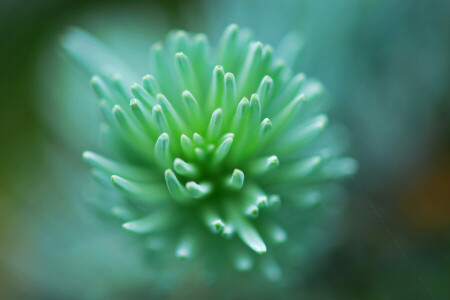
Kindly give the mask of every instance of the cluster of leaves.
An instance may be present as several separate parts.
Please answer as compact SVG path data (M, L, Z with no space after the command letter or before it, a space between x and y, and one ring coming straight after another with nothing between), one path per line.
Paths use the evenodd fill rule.
M179 259L188 259L199 253L220 253L230 258L237 271L251 270L256 259L269 279L280 279L281 271L274 257L265 253L288 240L286 231L276 220L288 200L300 209L322 202L326 197L328 183L354 173L358 164L351 158L341 156L343 149L336 140L336 131L325 132L329 121L324 111L327 107L322 86L317 81L307 79L303 73L294 74L282 57L295 56L300 47L298 37L291 35L286 37L276 51L270 46L253 40L251 31L231 25L226 28L216 49L212 50L205 34L192 35L182 31L174 31L168 35L166 44L159 42L152 47L150 75L144 75L141 84L133 84L130 90L126 88L119 74L105 74L93 77L91 83L100 101L100 107L106 121L101 130L105 144L117 157L111 159L92 152L84 152L83 157L92 168L94 177L105 186L118 190L124 196L110 205L111 213L123 221L123 229L144 236L149 248L170 251ZM255 252L264 256L253 256L238 240Z

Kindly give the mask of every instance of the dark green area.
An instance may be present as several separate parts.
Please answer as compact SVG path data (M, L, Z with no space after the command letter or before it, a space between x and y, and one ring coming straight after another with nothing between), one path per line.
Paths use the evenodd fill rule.
M256 13L263 13L256 1L249 1L242 9L254 6L255 15L238 15L236 4L230 5L232 21L254 27L258 37L265 40L262 21L273 27L285 17L293 23L287 26L305 33L308 45L299 63L301 70L322 80L336 100L332 116L348 127L353 140L353 154L361 162L361 171L355 180L348 183L351 199L347 216L345 238L310 277L298 280L298 294L311 299L450 299L450 245L448 240L450 217L448 203L450 171L450 34L450 6L448 1L399 1L343 1L341 5L331 1L304 1L293 9L278 7L271 20L260 20ZM37 113L38 96L32 88L39 56L47 43L69 25L75 24L78 16L93 7L107 7L133 2L148 10L158 6L169 16L168 22L173 28L201 27L202 21L194 26L187 19L214 19L207 10L212 6L197 1L187 4L180 1L94 1L8 1L0 3L0 169L1 251L14 252L15 231L12 224L17 215L26 213L33 215L33 207L16 190L47 190L61 198L71 194L58 179L53 186L37 186L33 179L59 173L48 173L46 145L51 145L64 153L68 168L82 163L78 153L73 152ZM0 269L0 298L5 299L58 299L63 293L50 283L46 287L23 283L24 278ZM188 293L204 298L217 296L214 292L200 286ZM139 298L145 292L133 290L132 297ZM273 32L266 32L268 39L278 41ZM123 292L116 299L127 299L131 293ZM64 210L78 209L62 203ZM295 298L295 295L278 295L282 298ZM62 230L58 236L64 236L68 233ZM60 244L48 242L55 248ZM71 299L80 299L76 294Z

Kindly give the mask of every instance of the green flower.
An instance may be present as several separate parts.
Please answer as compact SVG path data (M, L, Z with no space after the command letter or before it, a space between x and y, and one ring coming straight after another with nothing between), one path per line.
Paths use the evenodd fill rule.
M252 40L251 31L230 24L224 32L216 49L212 50L205 35L176 31L169 34L166 44L157 43L152 47L150 75L144 75L141 84L133 84L130 90L125 87L119 75L94 76L91 83L99 99L106 123L102 128L103 139L116 159L111 159L92 152L83 152L83 157L92 168L94 177L106 186L116 189L123 197L111 203L110 212L123 221L122 227L129 232L144 236L147 247L151 249L163 248L182 260L211 254L229 258L237 270L249 270L257 261L269 279L278 279L282 273L271 253L277 247L290 247L282 244L287 240L287 232L281 225L283 216L294 208L303 210L320 202L329 182L354 173L358 166L352 158L340 157L341 149L329 140L334 134L324 134L329 119L323 112L327 106L322 87L317 81L309 80L301 73L294 75L281 57L292 57L300 47L296 36L288 36L276 52L271 46ZM258 255L251 255L242 245L246 246Z

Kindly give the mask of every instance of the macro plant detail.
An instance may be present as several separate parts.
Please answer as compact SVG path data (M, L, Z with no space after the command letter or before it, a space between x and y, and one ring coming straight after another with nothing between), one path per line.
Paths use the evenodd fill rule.
M327 105L321 84L301 73L295 74L290 67L290 62L300 47L297 37L288 36L275 51L272 47L254 40L250 31L231 24L225 29L216 49L210 47L207 36L177 31L170 33L165 44L158 42L151 49L150 74L143 77L141 83L126 87L119 74L94 76L91 82L106 122L101 129L102 137L114 159L89 151L83 152L83 158L92 168L93 176L103 185L116 190L123 196L110 208L112 215L120 219L125 230L144 237L148 248L173 252L179 259L189 259L206 252L220 251L230 258L236 270L249 270L260 257L251 254L242 245L267 258L260 261L270 280L279 278L280 271L275 258L270 256L271 250L289 240L286 231L277 221L279 212L290 202L300 203L305 206L320 201L322 185L353 174L358 164L351 158L341 156L342 149L329 142L332 133L327 134L328 118L324 111Z

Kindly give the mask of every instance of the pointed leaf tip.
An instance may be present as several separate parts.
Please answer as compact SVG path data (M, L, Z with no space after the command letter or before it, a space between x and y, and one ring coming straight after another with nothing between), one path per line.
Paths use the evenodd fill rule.
M245 209L245 213L247 216L255 218L259 216L259 209L256 205L252 204Z
M212 223L212 224L216 232L220 232L224 229L225 225L222 220L217 220Z
M233 138L232 137L228 137L230 138L225 139L217 148L213 156L213 163L218 163L222 161L225 158L229 151L233 142Z
M169 192L175 200L182 202L187 202L188 200L188 196L186 191L184 187L179 181L175 174L174 173L171 169L167 169L165 172L165 178L167 186Z
M197 183L193 181L190 181L186 183L186 189L189 195L194 198L200 198L204 197L210 193L211 189L210 185L208 184L197 184Z
M228 181L228 186L233 189L238 190L242 188L244 184L244 177L245 179L244 173L240 170L235 168L231 176Z
M180 158L176 158L174 161L174 170L179 174L185 176L193 176L197 175L198 170L196 166L193 164L185 162L185 161Z
M217 108L213 113L210 120L207 133L208 138L212 140L216 139L220 134L221 129L222 125L222 117L223 113L221 108Z
M247 220L235 212L232 214L232 218L237 227L237 232L242 241L250 248L254 251L259 254L265 254L267 251L266 245L253 225Z
M268 165L275 167L279 165L279 161L277 156L273 155L274 156L269 157L267 160Z
M122 228L130 232L138 234L147 234L153 232L162 228L170 224L173 219L168 211L158 211L144 218L127 222L122 225Z

